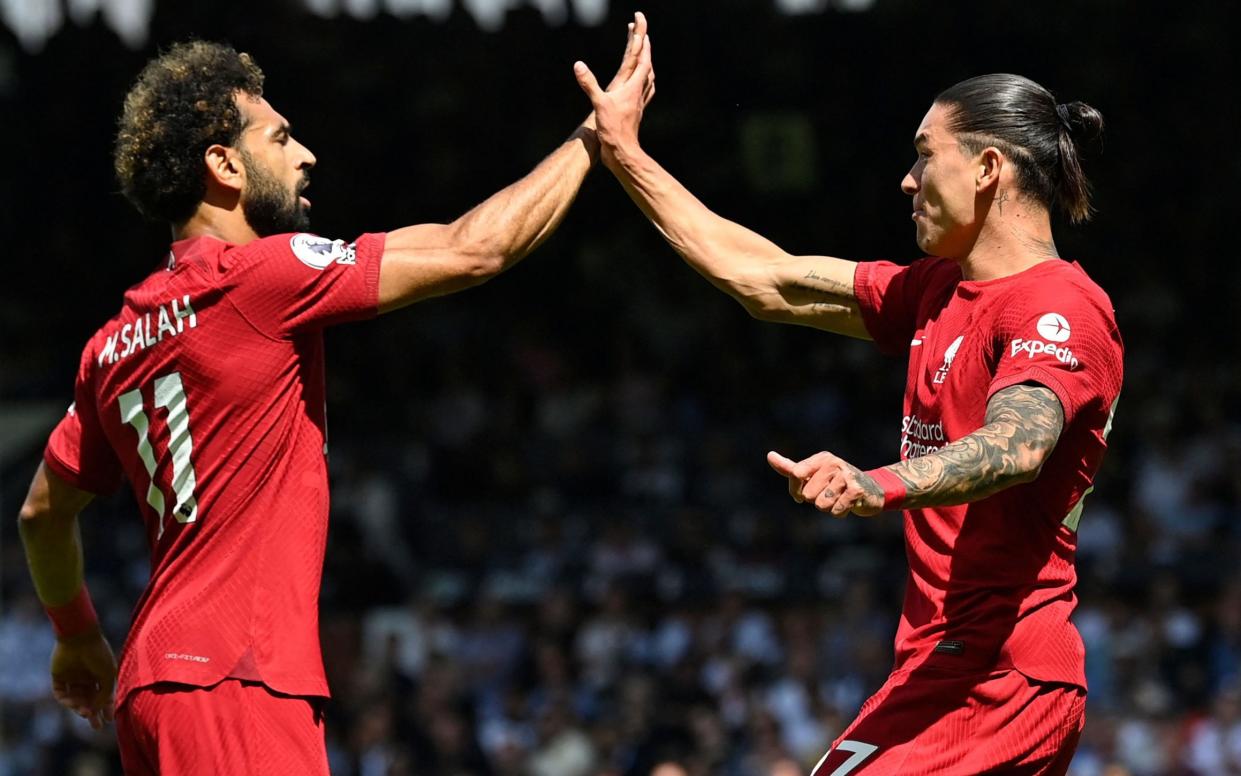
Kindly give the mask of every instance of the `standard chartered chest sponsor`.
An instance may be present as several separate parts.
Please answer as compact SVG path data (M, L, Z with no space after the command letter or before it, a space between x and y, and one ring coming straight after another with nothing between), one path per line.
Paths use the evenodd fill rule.
M902 459L921 457L939 450L946 442L942 419L932 423L924 420L915 414L905 415L902 421L900 454Z

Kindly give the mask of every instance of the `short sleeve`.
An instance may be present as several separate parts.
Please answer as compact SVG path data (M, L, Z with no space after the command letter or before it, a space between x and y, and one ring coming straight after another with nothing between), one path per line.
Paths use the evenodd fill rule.
M229 258L228 299L253 325L271 336L283 337L340 323L374 317L378 312L379 272L386 234L363 234L352 243L329 239L306 233L271 236L233 249L240 255Z
M927 289L929 276L939 269L944 260L924 258L904 267L888 261L860 262L855 270L854 287L861 314L868 333L882 352L894 356L906 354L918 324L917 318L920 301Z
M121 465L104 432L97 413L89 349L84 353L75 384L74 401L53 431L44 450L44 459L46 466L59 477L78 489L101 495L109 494L119 487L122 475Z
M1055 293L1034 293L1007 306L998 319L997 336L998 359L987 397L1009 386L1029 382L1043 385L1055 393L1064 410L1066 427L1083 409L1092 407L1106 411L1119 394L1123 369L1123 347L1109 301L1093 299L1087 290L1071 285L1055 289Z

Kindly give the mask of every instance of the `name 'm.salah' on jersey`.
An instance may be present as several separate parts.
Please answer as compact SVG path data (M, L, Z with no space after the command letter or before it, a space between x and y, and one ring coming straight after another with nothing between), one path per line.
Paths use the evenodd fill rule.
M1083 505L1102 460L1122 379L1123 346L1109 298L1076 263L1049 259L1012 276L984 281L965 281L955 261L926 257L905 268L888 262L859 263L855 276L856 293L867 330L884 353L909 356L900 445L902 461L930 454L984 426L986 404L997 391L1029 382L1051 389L1064 409L1064 429L1037 479L969 504L904 511L905 541L910 568L896 643L896 667L981 671L1014 668L1033 679L1085 686L1083 643L1069 617L1076 604L1076 532Z
M379 270L385 235L368 233L349 245L308 234L283 234L235 246L207 236L173 243L166 265L126 292L121 310L85 346L76 380L74 403L51 435L43 459L54 473L80 489L100 494L116 490L122 475L130 482L143 516L151 552L152 576L137 606L121 660L116 699L118 707L132 690L163 680L206 687L230 676L258 681L289 695L328 695L318 637L318 600L328 520L323 327L377 315Z

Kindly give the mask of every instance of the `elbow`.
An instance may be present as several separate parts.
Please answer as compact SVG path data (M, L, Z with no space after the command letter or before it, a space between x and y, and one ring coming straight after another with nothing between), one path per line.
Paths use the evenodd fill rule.
M41 534L49 524L50 511L27 501L21 508L18 515L18 533L25 540Z
M505 246L497 240L475 234L470 234L471 230L459 225L454 234L454 251L460 264L458 273L471 285L480 284L498 275L507 267L509 260Z
M48 510L41 508L37 505L28 501L22 505L18 515L18 524L20 528L46 517Z
M465 254L465 263L463 274L470 280L472 285L480 284L500 274L507 266L506 258L499 252L492 250L476 250Z
M778 298L768 294L754 293L747 288L739 288L734 286L731 290L732 295L738 301L751 317L761 321L772 321L779 320L781 314L785 312L787 308Z
M1050 449L1045 450L1037 450L1031 452L1025 464L1014 475L1015 484L1024 484L1036 481L1039 477L1050 453Z
M738 295L737 300L751 317L760 321L769 321L774 311L760 301Z

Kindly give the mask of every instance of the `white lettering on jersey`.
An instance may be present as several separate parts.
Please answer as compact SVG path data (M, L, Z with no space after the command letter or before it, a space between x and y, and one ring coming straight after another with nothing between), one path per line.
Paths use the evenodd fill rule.
M917 458L938 451L946 441L942 420L932 424L922 420L916 415L906 415L902 421L901 432L902 436L900 448L902 459Z
M1017 338L1010 343L1010 357L1016 357L1022 352L1026 353L1028 359L1033 359L1036 355L1047 354L1062 363L1068 365L1070 369L1076 369L1081 365L1070 348L1057 346L1051 343L1035 340L1025 340Z
M170 317L166 308L161 305L159 309L158 320L157 341L162 342L166 330L170 336L175 336L176 331L171 324Z
M174 337L185 331L187 323L190 330L197 327L197 318L189 295L183 295L180 300L175 299L158 306L156 312L145 312L141 316L126 322L118 329L106 335L97 357L99 366L114 364L140 350L144 350L163 341L165 336Z
M306 233L299 233L290 238L290 247L296 257L303 263L317 270L322 271L334 263L345 265L356 265L356 244L346 245L343 240L333 240Z

